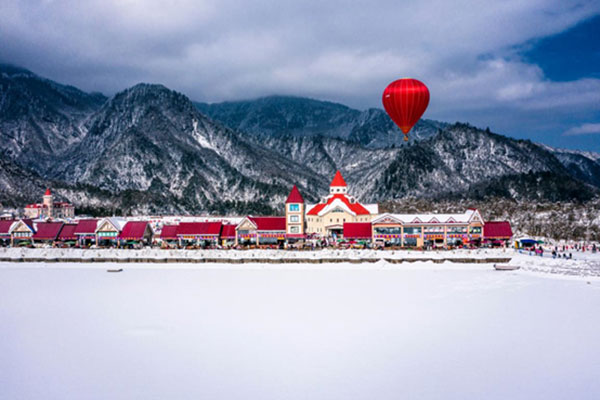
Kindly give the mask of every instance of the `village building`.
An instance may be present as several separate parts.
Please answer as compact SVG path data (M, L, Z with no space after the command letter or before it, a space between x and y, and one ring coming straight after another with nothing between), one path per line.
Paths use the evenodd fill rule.
M84 246L89 245L96 242L96 231L98 227L99 219L83 219L78 221L74 232L76 239L80 246Z
M482 232L484 221L477 209L469 209L461 214L393 214L387 213L379 216L372 221L373 240L389 245L395 245L405 247L422 247L429 246L433 247L466 244L480 244L482 239Z
M10 244L11 244L11 233L13 225L16 224L17 221L11 219L9 220L0 220L0 243L2 246L6 246Z
M236 239L236 225L232 224L223 224L220 238L223 246L231 246L235 245Z
M182 222L178 225L177 234L178 239L181 245L191 244L200 245L217 245L219 241L222 226L222 222Z
M117 244L121 233L127 221L123 219L114 217L109 217L100 220L97 225L95 232L96 239L96 244L100 245L103 244L105 245L110 244Z
M32 236L32 243L52 244L56 241L61 230L63 226L63 222L40 222L35 225L36 231Z
M78 224L70 223L64 223L56 240L61 243L67 245L75 245L77 242L77 238L75 234L76 229Z
M282 244L286 239L286 217L258 217L248 216L241 221L236 227L236 244L254 244L258 245L265 244Z
M31 219L21 219L12 224L10 230L11 242L11 246L27 243L32 243L32 237L35 233L35 229L33 223Z
M512 229L510 223L507 221L487 221L484 226L483 233L483 237L484 241L492 244L493 245L507 245L511 239L513 235Z
M339 170L337 171L330 185L330 193L317 204L313 205L307 205L306 220L306 233L311 235L341 237L343 234L343 227L345 222L370 222L379 213L377 204L362 204L347 192L348 187Z
M25 218L38 219L44 219L48 218L55 219L66 219L73 218L75 214L75 210L73 205L67 202L55 202L52 194L49 188L48 188L43 196L42 203L29 204L25 207L24 212Z
M153 232L151 227L148 221L129 221L124 225L122 230L118 238L126 244L150 244L152 241Z
M177 233L178 229L178 225L163 225L160 234L159 238L164 248L165 247L173 247L177 245L179 240Z

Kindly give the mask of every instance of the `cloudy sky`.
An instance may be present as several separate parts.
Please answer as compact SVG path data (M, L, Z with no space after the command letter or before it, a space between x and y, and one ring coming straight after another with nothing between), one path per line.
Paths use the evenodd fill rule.
M424 82L431 91L431 103L424 117L452 122L464 121L515 137L532 139L556 146L600 151L600 1L542 0L467 1L463 0L386 0L380 1L294 0L184 0L162 1L114 0L64 1L3 0L0 4L0 60L27 68L45 77L109 95L139 82L161 83L196 100L210 102L252 98L273 94L290 94L340 102L356 108L381 107L381 93L388 83L400 77L414 77Z

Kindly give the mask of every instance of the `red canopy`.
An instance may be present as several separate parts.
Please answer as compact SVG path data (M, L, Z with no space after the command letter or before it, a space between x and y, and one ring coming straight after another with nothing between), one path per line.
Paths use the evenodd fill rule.
M76 228L74 232L77 235L94 235L97 227L98 219L87 219L85 220L79 220Z
M484 224L483 235L485 239L508 239L512 237L513 233L511 227L510 222L506 221L489 221Z
M221 232L222 222L189 222L187 223L183 222L178 225L177 236L192 236L209 235L213 235L218 236Z
M343 235L344 239L372 239L372 226L370 222L366 223L362 222L358 223L349 222L345 222L343 226Z
M75 230L77 226L77 224L64 224L58 235L58 240L64 241L71 240L76 240L77 238L75 235Z
M43 223L38 223L36 233L31 237L35 240L56 240L59 233L62 228L63 224L62 222L47 222Z
M164 225L161 232L160 238L163 240L173 240L177 239L178 227L177 225Z
M257 227L257 231L286 231L286 221L285 217L248 217Z
M225 224L222 226L221 237L223 239L235 239L236 235L235 225L231 224Z
M144 238L144 234L148 225L148 221L130 221L125 224L119 238L126 240L141 240Z
M7 235L9 234L10 226L17 221L11 220L0 220L0 235Z

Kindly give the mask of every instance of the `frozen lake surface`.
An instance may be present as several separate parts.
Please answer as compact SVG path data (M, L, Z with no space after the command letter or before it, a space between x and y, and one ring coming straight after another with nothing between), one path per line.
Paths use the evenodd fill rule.
M0 264L0 399L450 399L600 399L600 282L599 278L544 276L525 271L497 272L488 265L464 265L417 263L393 268L377 265L260 266L169 267L117 264L122 273L106 273L110 265L52 265Z

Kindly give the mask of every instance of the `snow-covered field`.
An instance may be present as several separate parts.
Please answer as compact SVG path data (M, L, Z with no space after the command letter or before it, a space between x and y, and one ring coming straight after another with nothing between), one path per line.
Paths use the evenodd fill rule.
M600 279L576 274L570 277L527 269L514 272L496 272L490 265L422 262L391 264L381 261L373 264L256 264L232 265L208 264L46 264L0 263L0 399L14 399L486 399L600 399ZM543 266L556 260L540 260L520 254L514 260ZM125 268L122 273L106 273L112 267Z

